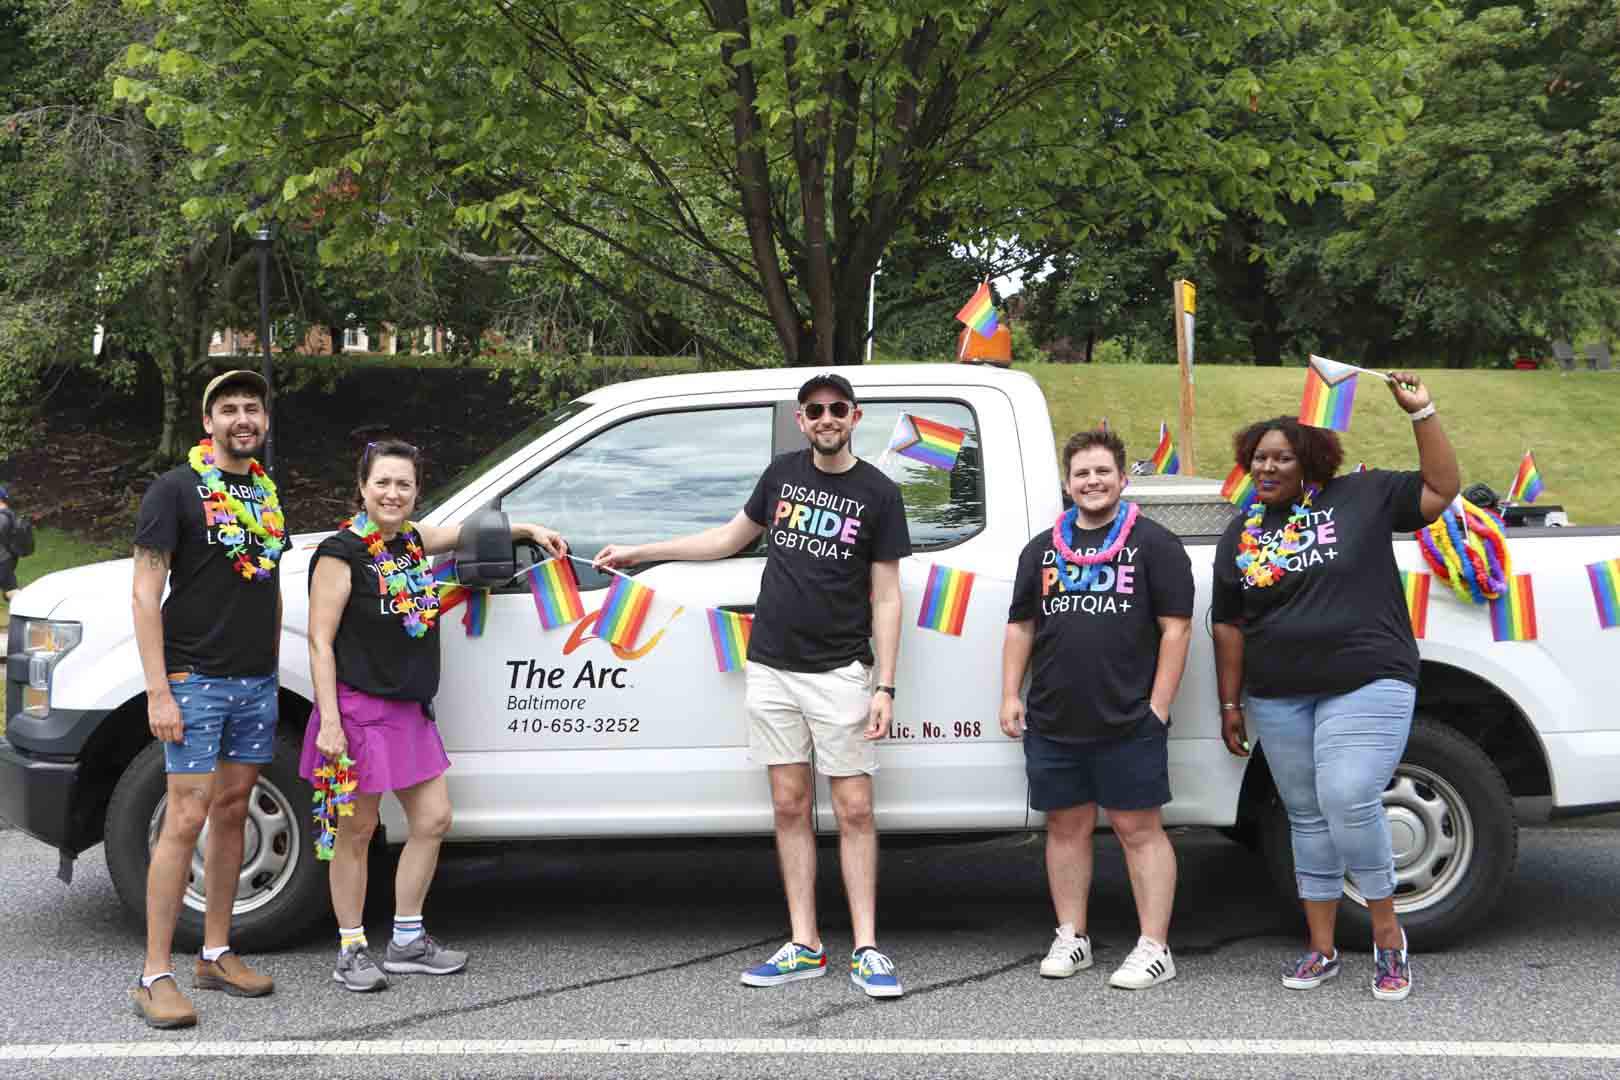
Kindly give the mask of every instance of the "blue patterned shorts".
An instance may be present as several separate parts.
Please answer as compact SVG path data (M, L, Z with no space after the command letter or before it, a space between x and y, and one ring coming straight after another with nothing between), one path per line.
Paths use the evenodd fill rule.
M220 757L231 763L264 765L272 760L278 712L278 680L276 676L242 677L207 676L191 673L177 679L171 676L170 687L183 717L183 742L164 744L167 773L207 774L213 772Z

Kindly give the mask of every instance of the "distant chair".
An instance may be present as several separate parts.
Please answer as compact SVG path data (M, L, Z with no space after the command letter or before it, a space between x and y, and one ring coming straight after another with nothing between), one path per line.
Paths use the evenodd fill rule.
M1585 353L1589 367L1595 371L1613 371L1614 369L1608 344L1603 342L1585 345Z
M1572 372L1576 370L1576 357L1572 344L1567 341L1554 341L1552 345L1554 356L1559 368L1564 372Z

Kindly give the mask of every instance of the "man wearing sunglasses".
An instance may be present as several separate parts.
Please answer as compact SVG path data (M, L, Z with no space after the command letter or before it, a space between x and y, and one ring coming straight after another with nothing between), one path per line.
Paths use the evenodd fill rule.
M619 569L650 561L722 559L744 549L765 532L768 552L748 649L746 687L751 759L767 766L774 805L776 838L793 938L767 960L741 974L743 984L764 987L821 976L827 972L827 954L820 937L815 910L816 844L811 816L812 764L828 779L840 833L840 858L853 929L851 980L871 997L897 997L903 992L891 960L876 949L875 914L877 842L872 810L877 741L886 736L891 718L900 629L899 560L912 551L899 487L875 467L853 455L849 441L862 416L852 386L838 374L818 374L803 384L798 393L798 425L810 444L806 450L779 455L766 470L743 509L725 525L680 538L640 545L608 545L596 556L596 565Z

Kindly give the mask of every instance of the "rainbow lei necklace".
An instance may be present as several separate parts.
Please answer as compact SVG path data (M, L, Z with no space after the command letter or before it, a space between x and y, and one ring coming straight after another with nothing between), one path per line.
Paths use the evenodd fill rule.
M1462 499L1466 522L1460 520L1455 507L1450 507L1431 525L1415 534L1425 559L1436 577L1450 586L1461 599L1477 604L1500 598L1512 576L1511 564L1500 519L1480 508Z
M1122 502L1101 549L1092 555L1078 555L1071 547L1074 530L1078 520L1078 507L1074 506L1057 517L1052 530L1052 545L1058 556L1058 584L1062 592L1083 592L1090 583L1095 565L1113 560L1124 546L1136 522L1139 510L1135 503ZM1068 568L1071 563L1083 567L1077 582L1071 587L1068 583Z
M285 527L275 484L255 459L249 459L249 471L261 494L259 501L261 509L257 519L239 499L228 491L216 462L212 440L205 438L188 452L188 462L210 493L202 499L206 525L217 526L217 538L226 548L236 570L248 581L264 581L270 578L285 547ZM256 558L247 552L247 533L257 536L262 542L262 554Z
M1270 543L1262 545L1259 540L1266 508L1257 494L1249 504L1235 562L1246 583L1252 587L1262 588L1272 586L1287 573L1282 560L1301 550L1301 529L1309 523L1310 506L1321 489L1314 484L1306 487L1302 501L1294 505L1288 521Z
M379 594L393 597L392 607L400 614L405 631L414 639L426 635L433 626L439 610L437 584L413 523L406 522L402 533L406 547L404 558L396 559L388 553L385 540L363 511L340 524L342 528L351 529L362 538L378 572Z

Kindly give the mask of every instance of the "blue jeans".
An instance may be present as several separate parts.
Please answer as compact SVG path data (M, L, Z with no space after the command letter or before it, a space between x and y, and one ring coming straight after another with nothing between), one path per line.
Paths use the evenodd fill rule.
M1411 726L1416 693L1414 686L1395 679L1380 679L1343 695L1248 699L1248 712L1288 815L1299 897L1308 901L1332 901L1341 898L1346 871L1364 898L1377 901L1392 896L1396 883L1389 827L1380 797L1404 751Z

